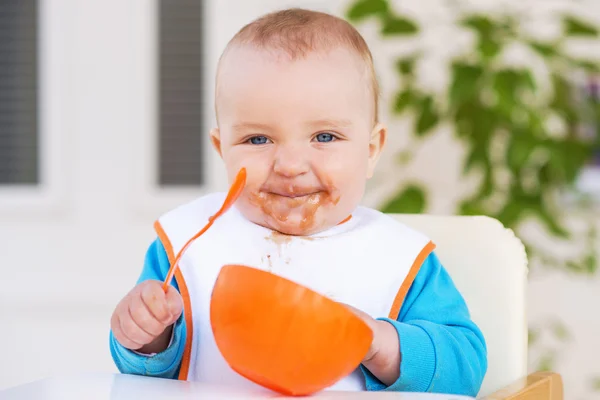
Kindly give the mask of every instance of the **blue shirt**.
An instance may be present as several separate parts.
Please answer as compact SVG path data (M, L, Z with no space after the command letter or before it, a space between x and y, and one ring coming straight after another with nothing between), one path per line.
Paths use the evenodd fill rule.
M398 332L401 353L400 376L392 385L386 386L361 365L366 381L366 389L372 391L385 390L389 391L430 392L474 396L478 393L487 369L487 349L482 333L472 320L464 300L435 254L431 253L423 263L407 295L397 319L379 318L391 323ZM185 319L181 316L174 326L172 342L166 350L151 357L138 354L125 348L110 334L110 350L117 368L123 373L177 379L182 359L186 337ZM158 238L152 243L147 252L144 267L138 282L151 279L163 281L170 266L166 251ZM179 290L175 279L172 284Z

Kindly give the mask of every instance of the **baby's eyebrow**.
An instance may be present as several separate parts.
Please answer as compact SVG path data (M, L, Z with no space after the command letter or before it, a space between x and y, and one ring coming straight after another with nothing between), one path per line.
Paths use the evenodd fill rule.
M352 126L352 121L345 119L321 119L319 120L312 121L307 125L313 129L328 128L346 128Z
M247 122L240 122L242 123L237 123L232 126L232 130L234 131L255 130L262 131L266 131L271 130L270 126L266 124Z
M352 126L352 121L347 119L319 119L307 123L308 128L315 130L329 128L333 129L338 128L346 128ZM272 130L272 127L267 124L250 122L242 122L232 125L232 131L237 132L241 132L249 130L259 131L263 132Z

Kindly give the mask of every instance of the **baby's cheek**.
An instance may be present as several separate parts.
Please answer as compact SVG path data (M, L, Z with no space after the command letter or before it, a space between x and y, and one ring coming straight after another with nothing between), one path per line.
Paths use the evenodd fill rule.
M257 151L251 148L249 151L238 151L230 157L228 164L234 165L238 169L242 167L247 169L249 177L253 177L255 180L265 178L272 164L272 150L265 150Z
M344 217L353 212L360 203L363 197L365 189L365 183L356 177L353 179L349 179L341 185L340 183L339 196L339 201L335 207L336 209L336 217Z

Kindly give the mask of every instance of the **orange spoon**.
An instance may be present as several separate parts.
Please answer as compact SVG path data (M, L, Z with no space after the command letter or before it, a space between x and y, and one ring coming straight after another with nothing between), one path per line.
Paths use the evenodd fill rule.
M246 168L241 168L229 190L229 191L220 209L213 215L209 219L207 224L195 235L190 239L188 241L179 252L169 270L163 284L163 290L166 292L170 283L172 280L179 263L181 257L185 251L191 244L196 239L204 233L211 227L215 220L221 216L227 211L228 211L241 194L245 186L246 180Z

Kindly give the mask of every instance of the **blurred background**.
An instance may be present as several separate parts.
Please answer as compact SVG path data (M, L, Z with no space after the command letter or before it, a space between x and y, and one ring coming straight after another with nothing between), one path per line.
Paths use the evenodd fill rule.
M114 306L131 287L140 273L146 248L154 238L152 222L163 212L204 193L227 188L221 162L208 146L208 130L215 125L212 98L216 62L224 46L239 28L265 12L295 6L329 12L352 21L371 46L382 88L382 120L389 125L390 141L363 203L384 211L441 214L485 214L499 219L526 243L530 260L529 286L530 370L551 369L563 374L567 399L600 399L600 318L597 310L600 298L597 232L600 212L600 2L596 0L432 0L410 1L362 0L96 0L0 0L0 342L3 346L0 367L0 389L49 376L83 370L115 372L108 349L109 318Z

